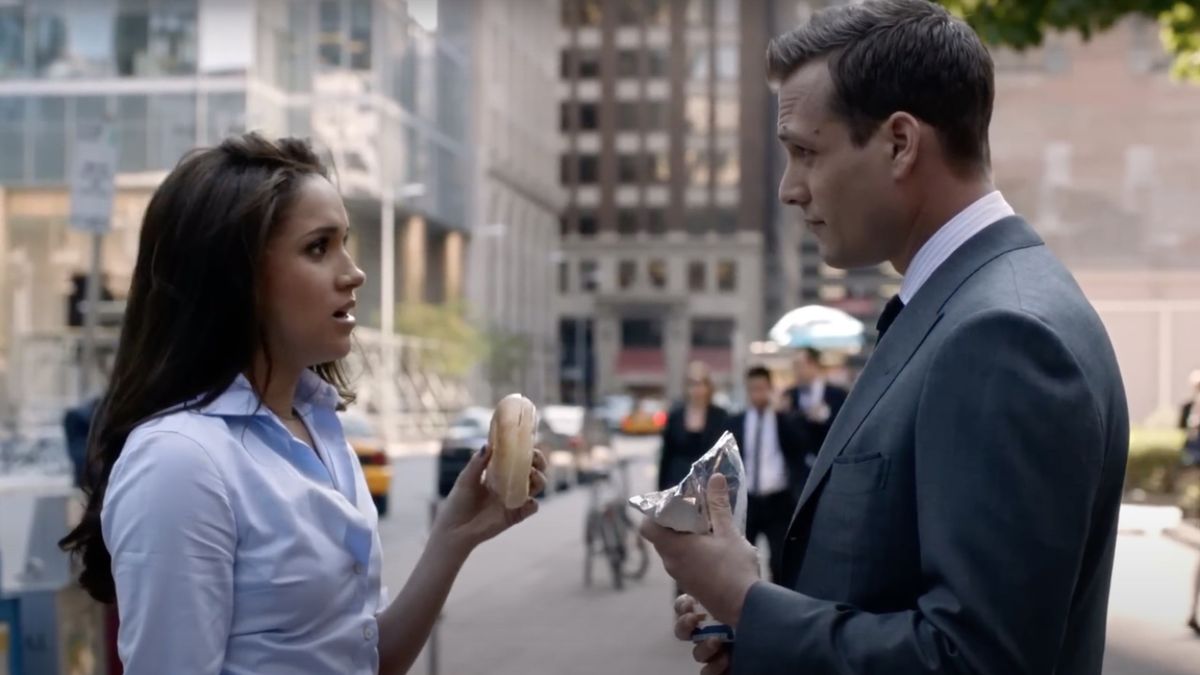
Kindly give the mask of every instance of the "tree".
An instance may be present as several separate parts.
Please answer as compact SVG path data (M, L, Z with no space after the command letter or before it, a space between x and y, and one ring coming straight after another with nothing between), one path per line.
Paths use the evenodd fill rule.
M401 303L397 305L395 324L398 333L415 337L428 339L436 343L440 368L447 375L463 377L487 354L487 340L467 318L464 308L458 304Z
M1112 26L1123 17L1137 15L1158 19L1161 27L1161 38L1167 50L1174 58L1172 74L1182 79L1200 82L1200 0L938 0L954 14L964 19L990 44L1008 46L1020 50L1040 45L1047 31L1078 31L1085 39Z

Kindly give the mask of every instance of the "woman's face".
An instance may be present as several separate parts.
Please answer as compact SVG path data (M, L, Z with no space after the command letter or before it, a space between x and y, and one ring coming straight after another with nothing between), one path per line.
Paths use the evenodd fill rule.
M303 180L294 202L267 243L264 259L261 304L271 358L277 366L302 369L346 357L351 347L351 334L356 324L354 315L355 291L364 283L364 274L355 264L346 246L349 234L348 218L339 193L328 180L319 176L311 176Z
M687 394L690 401L694 403L707 403L710 395L710 386L705 378L694 375L689 375L687 379Z

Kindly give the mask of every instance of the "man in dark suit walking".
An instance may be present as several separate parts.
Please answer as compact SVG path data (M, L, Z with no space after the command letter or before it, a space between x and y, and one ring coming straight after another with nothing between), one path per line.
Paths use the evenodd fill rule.
M796 385L785 391L785 402L789 411L803 427L814 444L813 454L819 449L848 395L848 391L826 380L821 351L810 347L800 350L793 359L793 372Z
M712 535L677 534L647 521L643 527L673 577L716 619L735 627L736 650L710 639L693 650L707 673L852 673L1097 674L1102 671L1108 599L1129 436L1128 411L1121 378L1106 330L1069 273L991 183L987 133L994 99L993 61L971 28L927 0L867 0L820 11L808 24L771 42L766 61L779 98L778 133L789 157L779 191L782 202L800 208L829 265L843 269L891 262L904 278L879 322L880 340L829 433L800 498L786 541L782 586L760 581L754 552L732 525L725 480L718 476L708 484ZM676 634L686 638L700 618L686 595L677 602Z
M773 393L770 370L757 365L746 372L747 409L731 418L729 428L743 454L748 500L746 535L748 541L753 545L761 533L768 538L771 577L778 582L782 574L782 556L786 532L800 491L808 474L808 468L804 460L808 450L803 431L788 414L778 412L772 405Z

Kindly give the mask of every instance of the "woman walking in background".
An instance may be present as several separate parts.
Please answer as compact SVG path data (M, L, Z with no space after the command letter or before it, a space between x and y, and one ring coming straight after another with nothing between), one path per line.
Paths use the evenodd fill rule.
M728 411L712 403L715 390L708 367L700 361L690 363L687 369L685 401L671 410L662 433L662 444L658 482L660 491L675 486L687 476L693 463L715 444L727 427Z

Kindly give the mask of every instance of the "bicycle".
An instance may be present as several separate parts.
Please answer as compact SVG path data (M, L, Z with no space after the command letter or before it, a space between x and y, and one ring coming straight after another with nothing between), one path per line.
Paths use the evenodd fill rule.
M627 501L628 493L628 467L632 460L628 458L617 458L614 467L598 473L589 484L589 506L585 519L584 585L591 588L593 580L593 563L595 558L603 557L609 567L615 590L623 590L626 580L639 580L644 577L649 567L650 560L646 543L638 533L628 513ZM604 500L602 493L606 485L614 492L614 496Z

